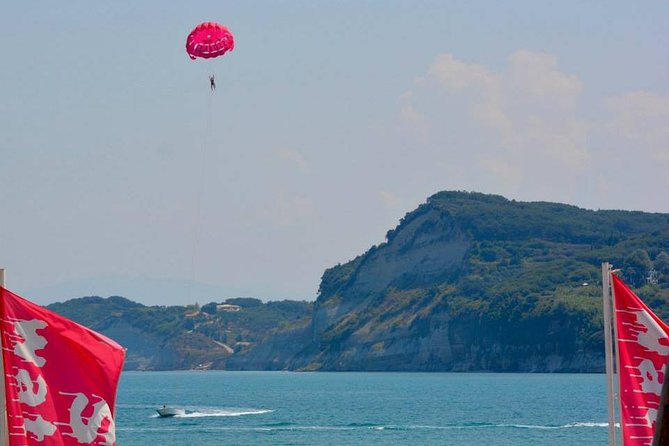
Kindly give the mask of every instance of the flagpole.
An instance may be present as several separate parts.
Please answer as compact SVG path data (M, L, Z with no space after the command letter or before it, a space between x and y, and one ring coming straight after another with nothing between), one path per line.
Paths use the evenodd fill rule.
M604 324L605 352L605 361L607 381L608 414L609 436L609 446L616 446L615 421L614 380L613 373L614 366L613 359L612 324L612 306L610 280L611 268L609 262L604 262L602 266L603 313Z
M4 359L1 332L0 335L0 446L9 446L9 439L8 424L6 404L5 382ZM4 268L0 268L0 287L5 288L5 279L6 277ZM0 305L2 305L1 301Z

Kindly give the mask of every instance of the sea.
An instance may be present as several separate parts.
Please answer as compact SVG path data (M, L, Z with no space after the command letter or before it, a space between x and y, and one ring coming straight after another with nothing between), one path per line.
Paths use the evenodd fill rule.
M341 372L326 373L199 371L177 371L173 372L123 372L118 390L116 413L117 444L121 446L318 445L490 445L543 445L578 446L607 444L608 434L605 375L598 374L385 373ZM186 409L185 415L171 418L159 418L155 410L163 405Z

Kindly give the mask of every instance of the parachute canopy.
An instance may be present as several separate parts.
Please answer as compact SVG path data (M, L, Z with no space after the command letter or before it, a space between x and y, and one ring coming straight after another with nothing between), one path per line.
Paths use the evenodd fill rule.
M233 35L228 28L220 24L213 22L205 22L196 26L187 37L186 46L186 50L190 58L194 60L198 57L208 59L224 55L225 53L234 49L234 40Z

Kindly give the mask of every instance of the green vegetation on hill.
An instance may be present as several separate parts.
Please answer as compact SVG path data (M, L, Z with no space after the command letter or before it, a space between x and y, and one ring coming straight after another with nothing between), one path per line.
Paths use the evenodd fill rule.
M604 370L601 301L601 262L608 261L621 270L620 275L659 316L669 321L669 215L638 212L586 210L564 204L516 202L500 196L461 192L439 192L404 217L396 228L387 232L386 241L346 263L329 268L323 274L316 303L288 301L264 303L256 298L232 298L224 302L182 307L146 307L119 297L77 299L49 307L111 336L128 347L128 367L141 369L206 368L321 370L408 370L592 372Z
M289 366L313 369L482 370L597 371L602 370L601 263L608 260L621 270L622 277L663 317L669 320L669 215L619 211L593 211L562 204L516 202L499 196L462 192L440 192L403 218L398 227L388 232L386 241L346 264L328 269L324 274L315 308L314 326L318 351L311 357L288 360Z
M225 368L225 363L234 350L249 349L279 329L301 324L311 316L312 303L291 301L285 301L264 303L259 299L247 298L232 298L222 303L212 302L202 306L145 306L121 297L86 297L49 305L49 309L114 338L128 349L127 369L158 369ZM239 307L238 311L221 308L223 303Z

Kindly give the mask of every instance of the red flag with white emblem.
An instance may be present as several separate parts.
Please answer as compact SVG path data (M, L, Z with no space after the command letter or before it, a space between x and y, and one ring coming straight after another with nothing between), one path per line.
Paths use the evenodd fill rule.
M125 349L110 339L44 308L30 302L0 287L0 321L7 421L6 426L10 446L57 446L80 445L112 446L116 444L114 415L116 390L123 364Z
M669 358L669 327L658 317L616 276L612 275L617 332L616 346L618 350L619 366L619 394L621 410L622 433L625 446L648 445L652 443L655 426L665 374L664 366Z

